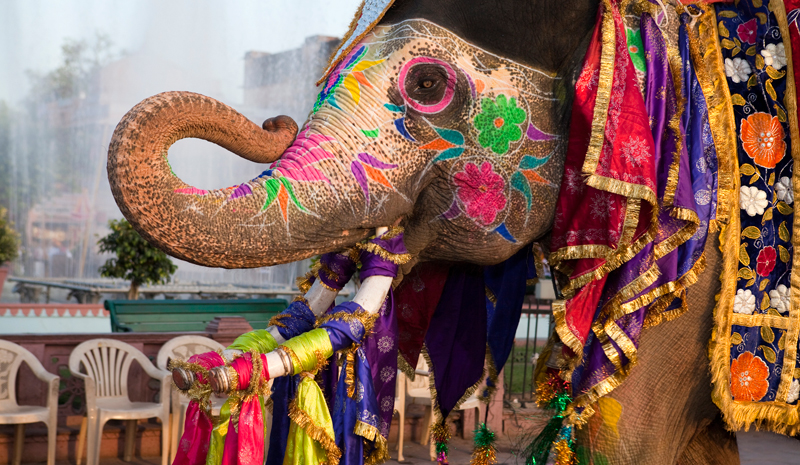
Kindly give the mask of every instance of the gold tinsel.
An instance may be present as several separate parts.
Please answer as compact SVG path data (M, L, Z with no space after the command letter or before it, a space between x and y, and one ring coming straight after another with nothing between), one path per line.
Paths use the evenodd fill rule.
M471 460L470 465L491 465L497 463L496 452L496 448L490 445L477 448L473 451Z
M575 457L574 453L566 440L562 440L557 442L553 446L555 450L555 465L575 465Z

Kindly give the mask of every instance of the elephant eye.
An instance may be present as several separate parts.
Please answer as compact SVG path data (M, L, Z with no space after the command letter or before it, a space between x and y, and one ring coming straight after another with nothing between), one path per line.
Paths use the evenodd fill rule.
M401 95L409 106L423 113L437 113L442 110L452 101L457 81L456 71L447 63L438 59L427 57L416 57L405 64L401 70L398 81Z

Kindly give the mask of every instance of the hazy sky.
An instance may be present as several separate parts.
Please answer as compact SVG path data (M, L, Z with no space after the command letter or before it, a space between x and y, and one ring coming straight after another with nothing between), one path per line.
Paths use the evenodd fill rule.
M15 102L27 91L26 69L45 72L59 66L60 48L65 38L91 39L97 31L109 34L117 50L141 51L175 63L190 72L203 73L221 82L223 97L230 103L240 102L243 76L243 55L250 50L277 52L299 46L305 37L317 34L342 37L359 5L359 0L188 0L0 0L0 100Z

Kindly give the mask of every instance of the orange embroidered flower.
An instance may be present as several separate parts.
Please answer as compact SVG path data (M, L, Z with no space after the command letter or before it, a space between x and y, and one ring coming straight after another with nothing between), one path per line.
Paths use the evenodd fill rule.
M750 116L741 122L741 137L744 149L757 165L767 168L774 168L776 164L784 155L786 148L783 129L777 117L773 117L766 113L759 112Z
M750 352L744 352L731 363L731 392L735 401L758 401L766 395L768 388L768 384L767 380L769 373L769 369L764 361Z

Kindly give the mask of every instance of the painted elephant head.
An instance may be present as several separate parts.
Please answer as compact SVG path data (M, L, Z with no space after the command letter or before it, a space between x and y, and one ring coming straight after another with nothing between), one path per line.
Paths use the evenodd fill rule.
M580 43L591 27L595 8L590 2L549 2L518 2L518 17L506 11L490 11L481 19L479 5L459 7L471 19L460 23L445 11L407 2L392 8L379 25L361 38L327 75L309 118L295 139L297 127L287 116L270 119L260 128L226 106L195 93L165 93L146 100L130 111L119 124L110 144L108 168L112 191L124 215L147 239L176 257L208 266L255 267L288 262L349 246L369 235L376 226L399 223L405 226L408 251L424 259L496 264L550 229L563 168L569 106L574 74L582 54ZM253 161L271 162L270 168L251 180L228 189L210 191L187 185L171 172L167 159L167 147L182 137L202 137ZM567 17L548 25L543 18L557 4L568 9Z

